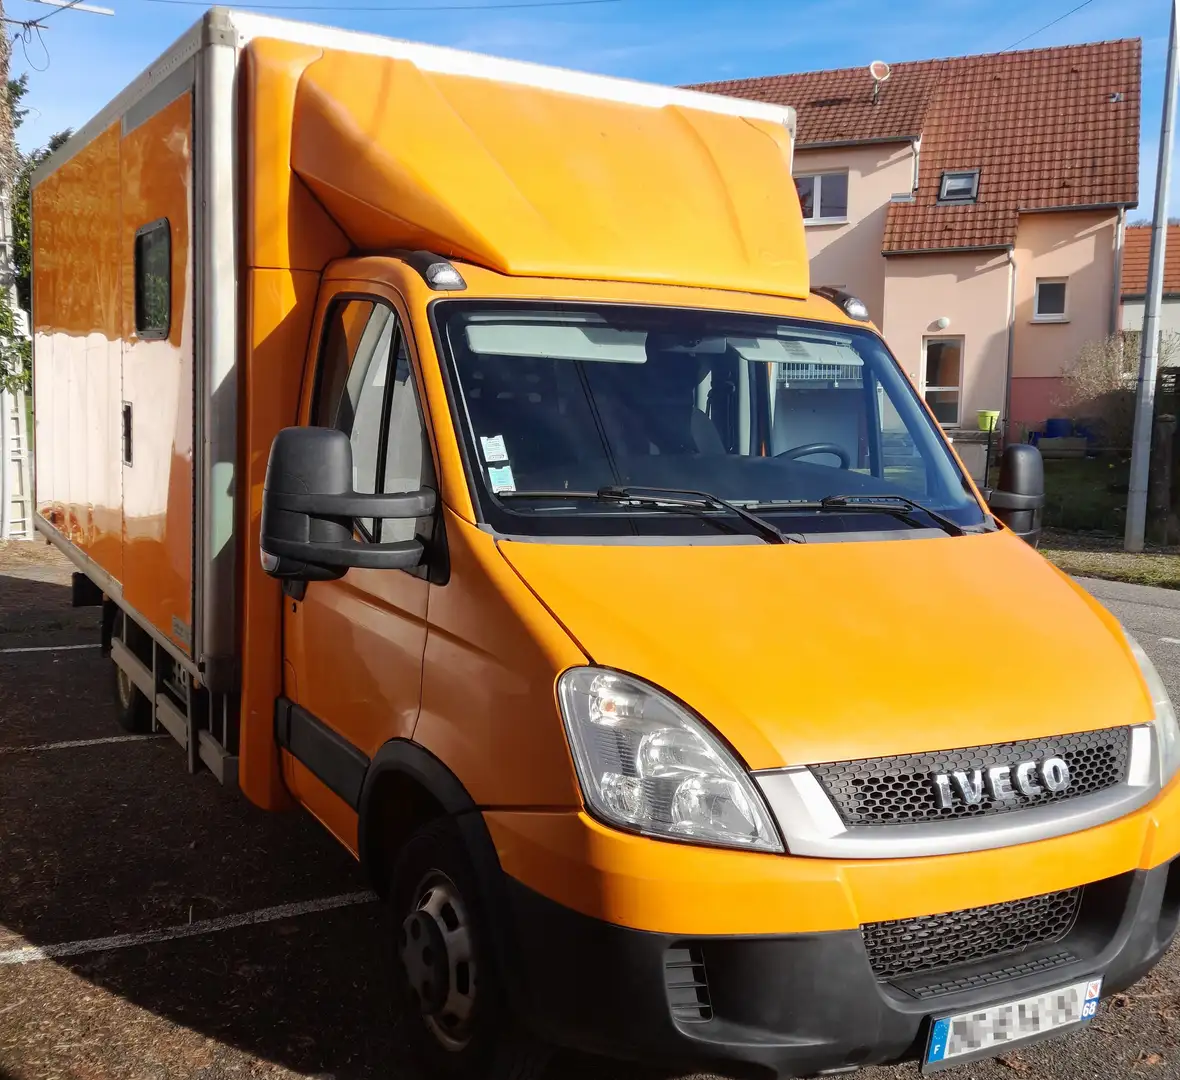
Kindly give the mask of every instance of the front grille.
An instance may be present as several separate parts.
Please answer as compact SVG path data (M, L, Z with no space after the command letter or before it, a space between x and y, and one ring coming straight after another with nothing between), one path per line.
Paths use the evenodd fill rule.
M871 966L878 981L890 981L928 971L991 960L1026 949L1058 942L1068 934L1077 916L1082 890L1075 888L999 904L922 917L865 924L860 927Z
M1120 727L1031 740L873 759L827 763L810 767L847 826L887 826L1011 812L1031 806L1075 798L1116 786L1126 778L1131 741L1130 728ZM985 789L980 803L968 805L958 798L948 807L937 806L933 775L987 768L993 765L1015 765L1023 761L1041 761L1054 756L1062 757L1070 769L1070 784L1064 791L1028 796L1017 793L1011 798L996 801Z
M922 999L934 998L999 984L1010 980L1057 969L1068 964L1078 962L1080 958L1067 947L1028 961L1010 963L998 968L956 977L950 975L904 983L904 989L913 996Z
M665 979L670 1009L676 1019L689 1023L700 1023L710 1021L713 1015L707 977L702 953L698 945L685 948L669 948L665 955Z

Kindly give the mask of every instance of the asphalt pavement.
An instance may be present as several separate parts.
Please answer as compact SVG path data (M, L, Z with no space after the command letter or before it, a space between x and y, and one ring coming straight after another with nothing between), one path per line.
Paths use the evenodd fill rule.
M41 544L0 545L0 1080L294 1080L412 1080L397 1020L387 1010L391 963L383 919L351 858L305 815L262 813L206 775L187 776L181 750L167 737L126 737L114 723L110 662L98 656L96 611L69 607L69 564ZM955 1079L1180 1077L1180 952L1175 950L1146 980L1107 1003L1085 1032L947 1074ZM1180 592L1089 581L1085 585L1127 625L1154 659L1175 698L1180 701ZM565 1053L554 1060L546 1080L648 1080L658 1073ZM915 1080L915 1065L861 1071L862 1080Z

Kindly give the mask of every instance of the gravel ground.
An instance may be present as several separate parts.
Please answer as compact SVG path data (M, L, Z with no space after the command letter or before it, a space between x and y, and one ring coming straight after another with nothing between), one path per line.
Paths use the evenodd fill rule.
M47 743L118 736L110 703L111 666L91 649L0 654L0 952L27 943L46 944L173 927L321 897L352 897L365 887L352 860L306 816L265 814L205 776L188 777L179 748L166 738L40 751ZM212 933L0 968L0 1080L290 1080L299 1076L338 1080L410 1080L403 1047L384 1010L390 971L377 905L360 903ZM949 1073L958 1080L1180 1078L1180 955L1175 950L1146 980L1109 1002L1084 1033ZM69 565L40 543L0 545L0 650L94 643L98 612L69 608ZM1086 582L1138 635L1180 698L1180 643L1180 612L1180 593L1104 582ZM654 1080L654 1073L580 1056L561 1055L545 1080ZM918 1070L910 1065L861 1071L864 1080L914 1080Z

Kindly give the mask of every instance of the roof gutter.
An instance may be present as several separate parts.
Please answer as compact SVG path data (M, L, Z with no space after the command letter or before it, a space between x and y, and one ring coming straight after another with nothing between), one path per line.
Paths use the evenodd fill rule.
M881 253L883 257L924 255L932 255L962 253L996 251L1005 251L1010 252L1014 249L1011 243L992 245L976 245L956 247L936 247L909 249L882 249Z
M1124 210L1136 207L1138 202L1117 201L1096 203L1043 206L1018 207L1016 213L1023 213L1081 212L1103 210Z
M920 134L914 135L898 135L873 138L833 140L799 143L799 150L813 150L843 148L913 142L920 140Z

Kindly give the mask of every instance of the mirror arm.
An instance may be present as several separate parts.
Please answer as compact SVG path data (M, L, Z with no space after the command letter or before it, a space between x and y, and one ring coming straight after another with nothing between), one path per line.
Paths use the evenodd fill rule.
M988 507L1009 510L1034 510L1044 507L1044 495L1023 495L1000 490L992 490L988 499Z
M340 494L294 493L268 491L267 496L271 506L277 510L306 514L317 517L348 518L407 519L430 516L437 505L436 492L427 488L416 492L393 494L368 494L352 492Z
M360 543L353 540L340 544L294 541L269 538L264 545L268 555L326 567L378 569L411 569L421 564L424 553L423 545L416 540L387 543Z

